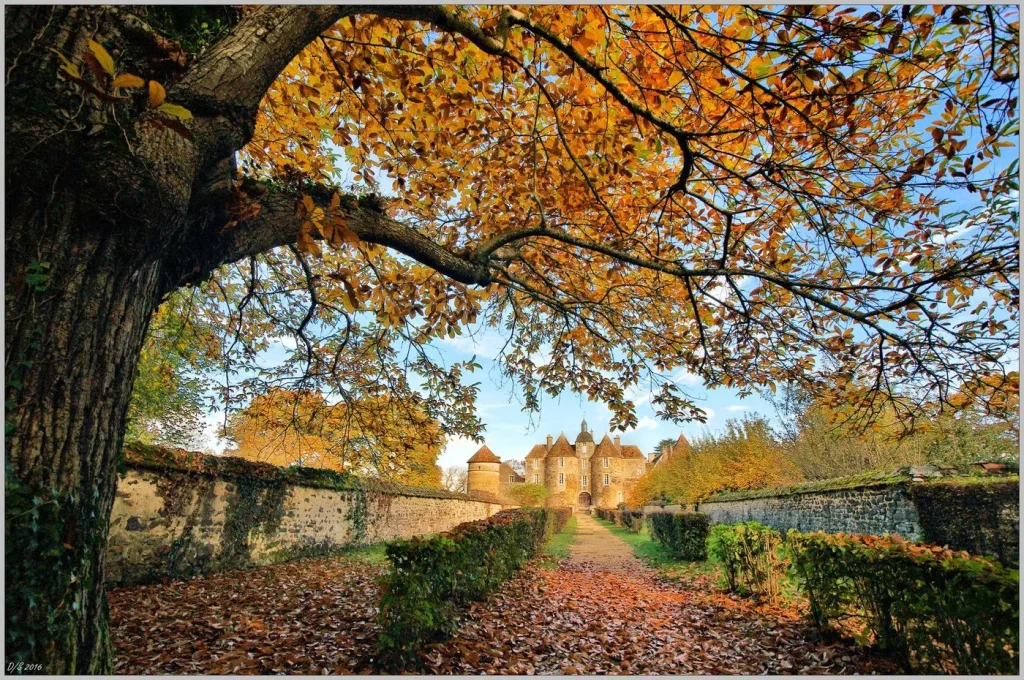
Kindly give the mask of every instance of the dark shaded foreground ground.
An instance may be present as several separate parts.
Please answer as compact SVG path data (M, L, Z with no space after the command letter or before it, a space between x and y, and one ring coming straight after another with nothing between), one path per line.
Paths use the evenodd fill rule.
M737 674L792 673L833 674L896 672L895 666L847 643L826 642L792 609L763 607L717 592L706 574L672 583L636 561L620 540L590 518L582 517L572 555L556 569L527 568L488 600L470 607L456 639L429 647L425 652L426 673L570 674ZM112 635L116 648L116 672L142 674L173 673L351 674L380 672L374 664L377 587L374 582L383 567L343 558L300 561L248 571L237 571L162 585L119 589L111 592ZM607 559L594 546L608 545Z

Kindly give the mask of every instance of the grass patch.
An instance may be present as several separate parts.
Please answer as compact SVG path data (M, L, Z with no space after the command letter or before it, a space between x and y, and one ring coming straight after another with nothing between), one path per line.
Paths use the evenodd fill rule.
M673 580L682 580L705 574L717 574L719 570L716 565L709 562L687 562L674 559L667 549L650 536L646 521L639 533L631 532L621 527L616 526L613 522L595 518L597 522L608 528L615 535L631 547L637 557L648 566L659 570L663 576Z
M342 550L337 553L338 557L364 563L373 565L384 564L388 561L385 550L387 542L381 542L373 544L356 546Z
M570 546L574 541L577 531L577 517L571 516L562 531L552 536L544 547L540 561L541 568L552 569L557 568L560 561L568 557L570 553Z

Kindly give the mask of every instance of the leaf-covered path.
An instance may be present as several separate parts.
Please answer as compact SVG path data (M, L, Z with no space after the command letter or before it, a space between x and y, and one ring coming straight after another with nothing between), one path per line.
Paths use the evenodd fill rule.
M530 566L486 601L471 606L455 639L429 647L425 656L426 672L449 674L541 674L562 673L659 674L862 673L896 671L893 666L847 644L823 642L795 610L764 607L716 592L710 576L692 576L678 582L666 580L640 563L624 543L590 517L582 515L570 557L555 570ZM374 582L382 567L346 559L332 558L301 561L247 571L228 572L184 582L113 590L110 597L117 673L348 673L375 673L374 651L377 587Z

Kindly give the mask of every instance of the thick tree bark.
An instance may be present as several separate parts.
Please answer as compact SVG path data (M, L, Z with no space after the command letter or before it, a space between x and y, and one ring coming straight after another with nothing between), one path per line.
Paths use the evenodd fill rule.
M221 73L240 56L247 58L233 83L214 88L225 99L212 102L200 88L191 91L180 85L196 75L187 71L171 92L198 106L190 138L149 122L154 114L130 105L102 103L57 74L60 64L52 48L81 64L90 38L99 41L114 55L119 70L149 75L146 60L160 41L139 39L149 30L127 7L22 7L6 9L7 152L6 157L5 426L6 662L26 664L21 669L54 673L101 673L111 671L104 587L104 553L129 398L149 319L163 297L180 283L177 264L209 236L192 230L207 222L192 215L203 184L220 163L249 139L259 94L311 38L330 23L337 10L286 8L258 10L248 17L202 67Z
M349 7L263 7L249 12L225 39L208 49L197 63L174 72L165 66L183 61L130 7L22 7L6 8L6 180L5 413L6 662L28 664L21 669L63 674L109 672L111 661L103 586L106 539L130 394L149 319L166 294L228 262L295 241L300 222L295 219L296 194L276 193L259 215L225 230L225 202L234 181L232 155L251 139L258 103L277 75L302 48L344 14L373 9ZM114 57L117 70L159 79L167 86L168 100L188 107L194 115L186 136L153 122L156 114L140 102L106 103L57 73L61 63L54 49L83 67L89 39L102 43ZM365 240L393 247L467 283L488 283L487 268L471 257L452 253L377 212L359 209L352 212L350 228Z
M119 199L118 188L147 192L158 188L144 175L124 184L142 165L113 134L89 134L94 126L117 126L106 112L81 108L78 118L62 116L71 93L55 83L56 64L46 54L51 46L74 55L87 35L116 35L118 16L98 8L26 8L8 11L7 118L5 365L6 386L5 459L6 662L50 673L109 672L110 658L103 576L108 521L116 484L116 470L132 383L147 324L161 297L159 258L146 253L155 217L179 222L174 201L135 211L137 198Z

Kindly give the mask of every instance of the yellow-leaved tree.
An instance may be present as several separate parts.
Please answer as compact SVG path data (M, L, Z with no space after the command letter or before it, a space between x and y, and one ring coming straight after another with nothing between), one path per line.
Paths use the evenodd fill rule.
M342 395L353 403L381 396L419 403L446 435L479 436L471 362L444 363L430 343L483 323L501 331L508 341L495 361L535 410L542 394L572 389L609 405L613 428L637 424L629 388L653 382L654 404L665 419L702 418L698 403L670 378L686 369L709 385L764 390L791 378L818 395L875 412L888 403L904 418L935 409L963 384L1001 372L1018 342L1017 117L1020 31L1016 6L324 6L192 7L14 6L5 13L6 233L5 360L7 545L26 546L8 554L7 656L42 663L49 673L109 672L111 656L104 618L103 549L133 381L151 317L162 303L186 290L204 301L190 318L221 331L222 404L237 411L271 388ZM851 398L848 385L871 386Z
M445 441L439 425L428 417L419 404L390 402L383 398L371 401L329 403L320 393L299 393L287 390L273 390L255 398L251 404L231 417L226 433L235 443L225 454L281 466L299 465L352 473L359 477L430 488L441 488L441 470L436 463Z
M803 476L764 418L749 417L742 420L730 420L722 433L705 435L697 439L689 449L675 452L664 462L651 469L638 482L632 491L628 503L637 508L652 500L666 500L674 503L691 504L699 502L716 493L777 487L802 481Z

